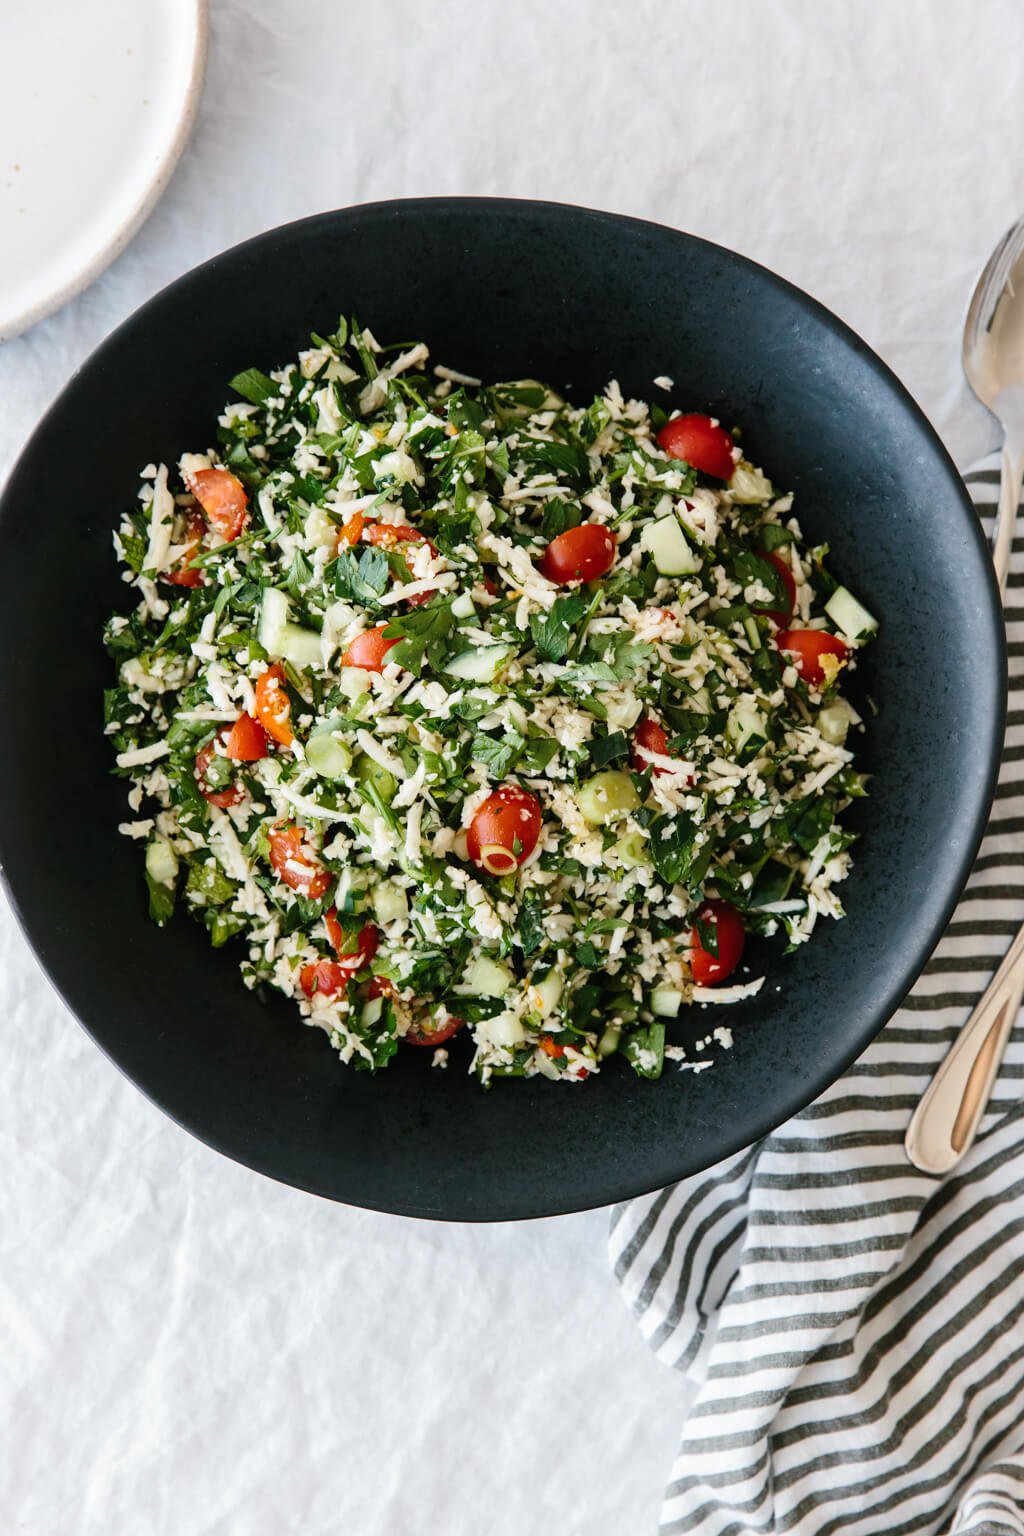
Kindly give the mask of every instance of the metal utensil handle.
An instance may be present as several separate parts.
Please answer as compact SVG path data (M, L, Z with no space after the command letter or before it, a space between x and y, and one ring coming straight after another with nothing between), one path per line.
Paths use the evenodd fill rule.
M993 563L1000 592L1005 592L1024 471L1024 448L1007 434L1003 445L999 496L995 536L993 546Z
M927 1173L942 1174L953 1168L972 1144L997 1075L1005 1045L1014 1024L1024 990L1024 930L1022 926L982 998L960 1032L919 1103L907 1130L906 1149L913 1164Z
M909 1160L922 1171L934 1174L945 1174L957 1164L973 1142L998 1073L1002 1057L1024 995L1024 929L1022 925L981 999L961 1030L915 1110L904 1141ZM1024 448L1008 433L1003 446L996 532L993 547L993 563L1001 594L1005 591L1024 474Z

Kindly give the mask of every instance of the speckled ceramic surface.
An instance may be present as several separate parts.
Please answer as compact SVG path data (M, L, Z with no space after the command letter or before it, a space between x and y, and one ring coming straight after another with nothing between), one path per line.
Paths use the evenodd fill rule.
M208 263L157 296L109 339L68 386L27 447L0 505L4 546L20 552L0 573L0 648L19 663L0 674L0 711L16 724L20 752L0 755L0 855L18 913L49 975L99 1044L157 1103L210 1144L263 1172L336 1199L425 1216L488 1220L547 1214L610 1202L708 1166L785 1119L835 1078L893 1010L929 954L966 875L988 808L1002 726L1005 662L1001 615L985 547L957 474L919 410L869 349L823 309L773 275L726 251L659 226L555 205L476 200L387 203L331 213L271 232ZM881 620L881 637L865 656L860 688L878 704L865 753L875 792L856 809L862 837L844 894L849 916L792 957L751 945L751 963L769 976L761 996L717 1014L699 1010L679 1027L684 1041L727 1021L736 1034L734 1050L700 1077L670 1069L656 1085L613 1070L576 1092L541 1081L500 1084L488 1093L453 1069L441 1074L410 1052L378 1079L342 1069L323 1035L303 1029L284 999L263 1005L243 989L230 954L208 950L202 930L182 918L162 933L146 921L138 851L115 833L124 802L101 731L100 692L110 675L98 638L105 612L121 598L109 533L142 465L207 440L233 372L290 358L312 329L330 330L340 310L354 311L382 337L425 337L436 361L487 377L539 374L585 398L615 373L627 392L650 395L655 374L672 375L676 401L740 424L751 456L794 492L806 534L832 543L833 563ZM58 749L44 709L60 666L63 729ZM65 526L59 542L39 507L60 505ZM180 336L190 332L188 370L180 368Z
M20 332L60 306L96 278L120 252L150 212L170 178L191 129L201 89L207 44L207 0L46 0L46 4L10 1L0 20L0 342Z

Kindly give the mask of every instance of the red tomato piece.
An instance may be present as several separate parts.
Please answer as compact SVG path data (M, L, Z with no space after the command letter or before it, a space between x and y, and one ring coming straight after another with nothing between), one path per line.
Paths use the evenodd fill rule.
M244 790L236 784L230 784L221 789L211 788L207 783L206 774L215 755L217 741L223 741L227 734L226 728L198 751L195 758L194 773L198 788L203 797L211 804L223 810L237 804L243 799Z
M447 1014L439 1021L429 1019L414 1022L403 1038L408 1043L415 1046L436 1047L448 1040L464 1026L464 1020Z
M316 900L323 896L329 887L333 877L307 845L302 831L295 823L281 823L271 828L269 835L270 863L278 878L300 895L311 900Z
M347 940L336 915L336 908L332 906L324 914L324 919L330 941L338 956L339 963L344 965L352 972L366 968L376 953L379 946L379 931L373 923L364 924L354 942L355 948L346 948L346 944L351 945L352 939Z
M358 635L349 645L341 659L341 666L354 667L373 672L382 673L387 654L399 642L397 638L386 638L383 633L387 625L386 621L373 628Z
M467 846L470 860L492 875L502 876L512 872L533 852L539 837L542 821L539 801L533 794L515 784L505 784L488 797L475 812L467 832Z
M343 543L351 547L357 545L362 538L365 524L365 519L362 513L357 512L347 519L338 534L338 542L339 550Z
M787 606L785 611L762 607L754 607L753 612L768 616L782 629L792 617L796 606L796 584L791 568L786 560L775 552L761 554L760 558L773 566L783 581L787 596Z
M189 568L189 562L198 554L206 527L203 517L197 508L191 508L186 515L187 541L177 565L172 571L164 573L163 579L172 584L190 588L195 588L204 584L201 569Z
M730 480L735 466L732 437L722 426L706 415L694 413L674 417L657 433L657 441L660 447L673 458L683 460L702 472L723 480Z
M775 637L779 650L791 654L800 673L810 687L820 688L833 680L842 662L848 655L848 646L837 636L823 631L794 629L781 631ZM830 663L824 658L835 658Z
M542 1034L538 1040L539 1047L550 1059L559 1059L565 1056L565 1047L559 1043L555 1042L550 1035Z
M550 542L539 563L540 571L548 580L563 585L594 580L606 574L614 563L616 555L616 538L611 530L599 524L583 523L558 535Z
M202 508L210 525L229 541L237 540L248 520L248 499L245 489L235 475L222 467L198 470L187 478L188 487Z
M286 689L286 675L282 666L275 663L262 674L255 684L255 717L266 733L281 745L291 746L294 736L290 721L290 702Z
M690 966L694 982L701 986L713 986L727 979L739 964L744 948L745 934L739 914L731 904L723 900L708 900L703 903L697 914L702 923L715 926L717 956L711 954L703 947L696 923L690 933Z
M647 752L663 756L668 756L668 736L663 727L650 716L640 721L634 733L631 761L633 768L639 773L651 766L649 759L643 754ZM656 775L668 773L669 769L656 765L653 770Z
M268 749L268 740L267 733L263 726L248 713L242 713L227 735L225 745L226 756L236 761L256 761L266 757Z
M307 997L312 998L315 994L330 997L342 991L353 974L351 968L331 960L321 960L304 965L299 973L300 986Z

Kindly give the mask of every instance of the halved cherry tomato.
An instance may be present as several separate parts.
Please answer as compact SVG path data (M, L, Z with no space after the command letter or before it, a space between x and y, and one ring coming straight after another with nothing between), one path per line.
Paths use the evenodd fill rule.
M329 997L335 995L344 988L353 973L351 968L331 960L322 960L304 965L299 974L300 986L307 997L312 998L315 994Z
M616 553L616 539L614 533L603 525L592 523L583 523L556 536L549 544L539 562L540 571L548 580L563 585L594 580L604 575L614 564Z
M242 533L248 519L248 499L243 484L229 471L222 468L201 469L187 477L188 487L202 508L209 523L228 541L233 541Z
M228 757L236 761L258 761L267 755L267 733L263 726L249 714L243 712L227 734L225 745L225 752Z
M373 672L381 673L385 664L387 653L399 643L398 638L386 638L383 633L387 625L387 621L358 635L350 644L341 658L341 666L354 667Z
M336 914L336 908L332 906L324 914L324 919L330 941L338 956L339 963L345 965L352 971L363 969L368 965L376 953L379 946L379 931L373 923L364 924L355 940L355 949L346 949L346 944L353 942L346 939Z
M809 686L819 688L834 679L841 663L848 655L848 646L837 636L823 631L794 629L781 631L774 637L779 650L791 654L800 673ZM827 656L835 659L832 663L826 661Z
M702 923L715 926L717 956L711 954L703 946L696 923L690 934L690 966L694 982L701 986L713 986L725 980L734 971L742 956L745 939L745 934L739 914L731 904L723 900L714 899L703 902L697 915Z
M197 508L190 508L186 515L186 522L188 538L177 565L172 571L164 573L163 579L172 584L195 589L203 584L202 570L189 567L189 562L198 554L206 525L202 516Z
M465 1020L446 1014L440 1022L430 1019L422 1021L415 1021L403 1038L410 1045L431 1047L440 1045L448 1040L464 1026Z
M286 689L286 676L282 665L275 663L262 674L255 684L255 706L256 718L266 733L281 745L291 746L294 738L290 720L290 702Z
M221 789L210 788L206 780L206 773L215 756L216 742L223 741L227 733L226 728L198 751L195 758L194 773L199 791L210 804L222 809L238 804L244 796L244 791L241 786L233 783Z
M676 417L667 422L657 435L658 445L672 457L685 461L700 471L723 480L730 479L734 470L733 439L723 427L706 415L694 413Z
M515 784L505 784L485 800L476 811L467 832L467 850L472 861L490 874L501 876L512 872L533 852L539 837L542 821L539 801L534 795Z
M786 611L763 607L754 607L753 612L766 615L774 621L780 628L785 626L793 616L796 604L796 584L791 568L784 558L774 552L760 554L760 558L773 566L783 581L787 596Z
M370 980L367 993L369 999L380 997L392 997L395 993L394 984L386 977L375 975Z
M325 894L333 878L331 874L319 861L306 843L302 830L295 823L281 823L271 828L269 835L269 850L271 867L282 881L301 896L315 901Z
M651 717L647 717L639 722L634 734L631 761L633 768L639 773L652 765L644 752L662 756L668 756L668 736L663 727ZM653 770L656 775L668 773L669 769L656 765Z
M357 512L347 519L338 534L338 540L339 550L343 542L351 547L357 545L362 538L365 524L365 519L362 513Z

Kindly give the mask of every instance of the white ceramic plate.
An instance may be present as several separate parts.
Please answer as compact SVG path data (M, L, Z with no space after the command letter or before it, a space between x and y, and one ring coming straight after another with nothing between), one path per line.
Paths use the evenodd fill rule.
M13 336L63 304L103 271L139 228L163 191L187 139L199 98L206 53L206 0L0 0L0 341Z

